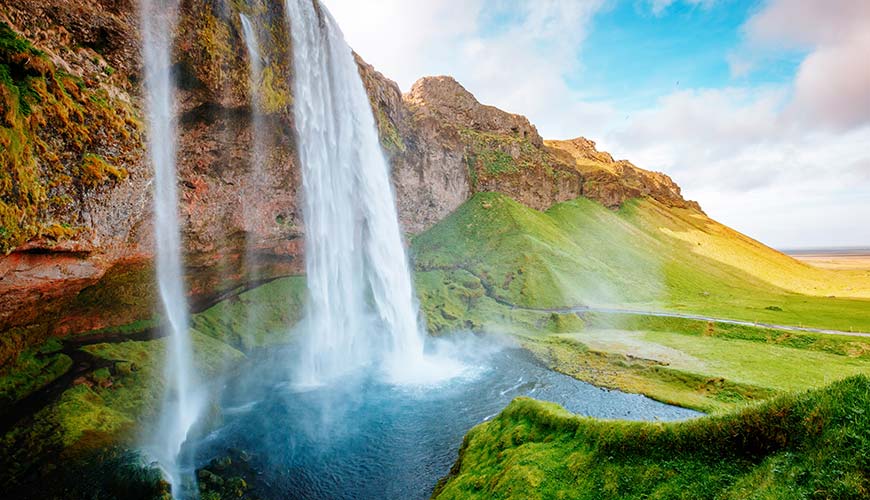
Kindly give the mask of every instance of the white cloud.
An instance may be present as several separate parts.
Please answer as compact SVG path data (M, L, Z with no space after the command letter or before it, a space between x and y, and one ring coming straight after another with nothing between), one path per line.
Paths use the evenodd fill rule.
M418 77L428 74L447 74L454 69L456 49L461 42L476 33L478 18L483 8L484 0L438 0L418 1L396 0L378 0L377 5L356 0L323 0L327 7L336 19L352 47L365 59L398 83L406 91Z
M660 98L654 107L632 114L632 120L610 133L604 144L642 166L667 171L682 186L686 195L700 200L710 215L766 242L782 247L869 244L870 236L870 182L870 64L870 1L846 0L836 2L772 0L744 25L745 44L728 58L733 76L751 76L752 71L782 50L806 50L794 80L775 87L750 86L682 91Z
M607 136L604 146L644 167L666 171L681 185L686 196L698 200L711 216L769 244L782 247L868 244L870 236L870 197L870 124L848 131L833 131L823 127L809 127L790 118L790 93L783 88L727 88L678 92L660 99L654 107L634 114L631 121Z
M742 51L759 57L758 53L778 49L797 49L808 50L809 54L801 63L794 85L795 97L789 111L792 118L809 124L816 123L841 130L863 125L870 122L870 14L870 3L866 0L840 0L834 2L819 0L774 0L766 3L765 8L747 22L745 29L747 41Z

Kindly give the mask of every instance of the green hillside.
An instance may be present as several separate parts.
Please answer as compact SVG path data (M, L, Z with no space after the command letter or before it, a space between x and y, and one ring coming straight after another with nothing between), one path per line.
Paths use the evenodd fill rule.
M870 331L870 272L822 270L803 264L732 230L691 209L668 208L652 200L632 200L615 212L582 197L554 206L546 212L538 212L497 193L479 193L444 220L412 241L418 271L463 269L481 279L493 298L524 307L546 308L585 305L688 312L722 318L844 330Z
M553 404L519 397L492 421L479 425L467 434L460 455L449 476L440 483L432 498L445 499L638 499L647 498L724 499L798 499L821 498L856 499L870 496L870 397L870 380L865 375L834 383L825 389L783 397L734 413L675 423L607 421L576 416Z
M564 307L581 306L621 308L643 312L666 311L773 324L870 332L870 276L867 271L829 271L808 266L742 235L691 209L670 208L651 200L632 200L615 212L583 197L557 205L545 212L538 212L497 193L479 193L447 218L412 241L421 306L431 330L447 332L462 328L511 334L551 368L599 386L643 394L665 402L709 412L720 412L787 392L816 388L852 375L870 373L870 341L867 337L803 332L703 320L607 312L566 312Z

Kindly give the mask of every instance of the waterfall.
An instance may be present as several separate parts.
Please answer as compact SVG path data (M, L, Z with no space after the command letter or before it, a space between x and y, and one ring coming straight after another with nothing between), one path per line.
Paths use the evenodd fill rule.
M435 371L424 358L424 337L397 215L388 165L381 149L372 110L352 53L332 16L315 0L286 0L293 45L294 74L294 108L303 182L306 268L309 297L305 317L301 325L303 336L297 377L299 384L321 384L362 367L378 365L389 379L398 382L431 376Z
M149 153L154 173L153 185L154 227L156 254L157 279L162 306L169 328L166 350L166 373L168 385L157 432L149 438L151 450L166 472L175 489L179 484L178 458L189 431L197 420L203 406L192 365L192 351L189 333L189 320L184 288L176 172L176 132L174 124L174 86L171 69L171 51L177 6L175 0L142 0L141 12L147 117L149 129Z
M242 204L243 216L246 224L252 225L245 241L245 265L248 271L248 282L257 282L261 276L259 271L254 238L256 237L256 211L252 205L261 191L266 188L264 179L263 164L265 156L263 118L259 108L260 95L259 86L263 67L259 44L254 26L245 14L240 13L239 17L242 28L242 34L249 61L249 84L251 123L251 143L250 162L251 172L247 179L249 184ZM250 309L246 311L248 328L253 328L254 311Z

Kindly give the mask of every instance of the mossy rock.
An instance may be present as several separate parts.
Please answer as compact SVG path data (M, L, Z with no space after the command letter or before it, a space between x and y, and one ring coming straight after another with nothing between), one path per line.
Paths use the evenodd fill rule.
M0 253L5 253L34 238L42 237L48 240L61 240L75 236L74 216L64 214L74 198L108 183L123 181L127 174L123 167L114 166L126 155L117 147L105 148L104 144L109 136L117 146L118 138L136 143L141 126L129 104L112 97L96 83L89 83L56 67L50 59L5 23L0 22L0 166ZM118 158L110 159L98 154L98 150L115 151Z

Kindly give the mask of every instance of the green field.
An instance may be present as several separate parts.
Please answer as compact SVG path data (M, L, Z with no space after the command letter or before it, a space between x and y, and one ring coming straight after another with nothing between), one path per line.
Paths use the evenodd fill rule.
M510 333L551 368L600 386L644 394L659 400L716 414L687 423L660 424L601 421L574 416L552 404L525 399L515 400L499 417L470 431L452 473L436 490L436 498L776 498L866 498L870 491L867 467L870 462L870 379L870 337L801 332L696 319L607 312L599 308L686 313L716 318L870 333L870 273L866 270L831 271L808 266L733 231L692 210L666 207L652 200L632 200L615 212L582 198L556 205L546 212L534 211L498 193L477 194L448 218L412 241L422 307L434 331L466 328ZM570 306L591 306L593 311L565 312Z

